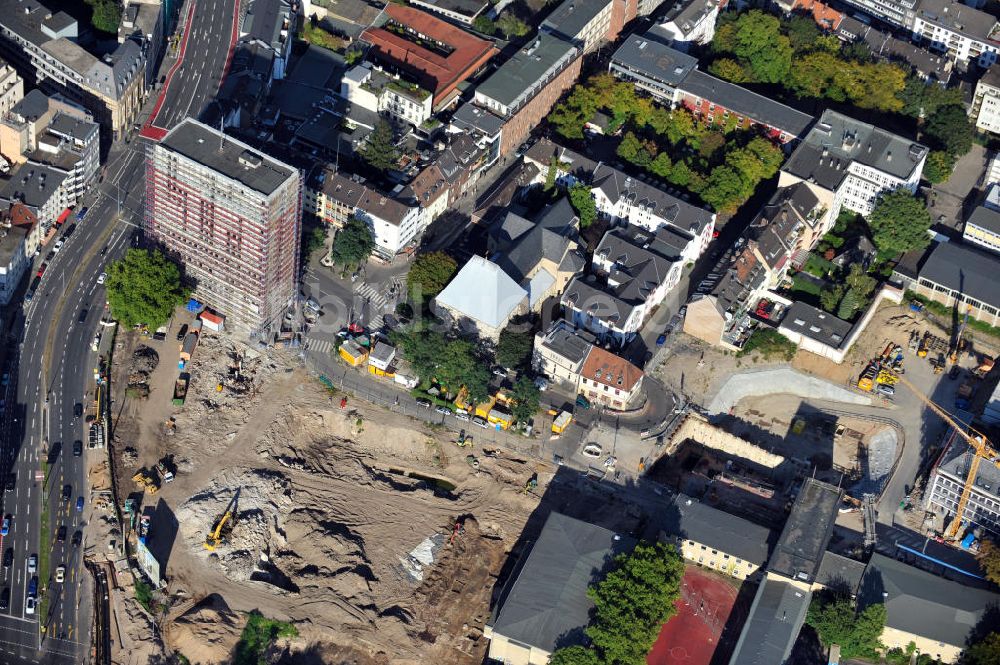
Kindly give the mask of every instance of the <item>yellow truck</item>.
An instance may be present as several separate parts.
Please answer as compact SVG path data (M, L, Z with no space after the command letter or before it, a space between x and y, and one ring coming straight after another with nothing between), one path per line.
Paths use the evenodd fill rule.
M572 414L566 411L562 411L554 418L551 428L552 432L556 434L560 434L566 430L566 429L572 421Z

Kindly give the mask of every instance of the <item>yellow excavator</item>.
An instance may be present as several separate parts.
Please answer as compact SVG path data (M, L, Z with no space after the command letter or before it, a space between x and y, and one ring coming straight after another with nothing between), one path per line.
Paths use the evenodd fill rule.
M903 376L899 376L898 381L909 389L930 409L950 426L972 449L973 454L965 483L957 504L953 520L947 527L943 535L945 540L953 541L957 538L963 522L964 514L976 480L980 463L984 460L1000 468L1000 455L983 434L969 427L967 432L965 427L959 423L946 411L927 397L915 386Z
M206 538L204 545L206 550L213 551L220 545L232 530L236 517L237 503L240 491L238 488L224 512L215 523L212 530Z

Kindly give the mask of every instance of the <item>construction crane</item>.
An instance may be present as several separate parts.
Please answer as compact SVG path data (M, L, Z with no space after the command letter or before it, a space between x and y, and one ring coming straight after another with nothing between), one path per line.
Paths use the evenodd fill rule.
M956 431L958 435L968 443L972 449L973 454L965 484L956 507L954 519L945 531L944 537L948 540L955 540L961 527L964 510L968 503L977 476L979 465L984 459L1000 469L1000 456L983 434L969 427L968 433L964 427L953 418L948 412L931 400L920 390L904 377L900 375L899 382L908 388L932 411Z
M952 350L951 349L950 358L952 364L957 364L959 353L962 351L964 344L963 336L967 327L971 306L967 306L962 322L957 332Z
M206 538L204 545L205 549L213 552L217 548L228 533L232 530L236 515L237 502L239 497L240 489L237 489L234 495L223 514L216 522L212 530Z

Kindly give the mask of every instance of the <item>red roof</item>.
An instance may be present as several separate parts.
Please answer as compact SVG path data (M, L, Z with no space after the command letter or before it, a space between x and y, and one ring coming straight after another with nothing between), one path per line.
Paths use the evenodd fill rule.
M582 377L629 393L633 388L643 377L643 371L623 358L601 348L593 345L581 369Z
M412 32L412 40L382 27L371 27L362 34L362 39L372 44L377 49L377 57L394 65L420 78L422 86L433 91L436 102L454 90L460 82L468 78L497 53L493 45L425 12L410 7L389 3L384 10L390 22ZM418 45L415 41L419 36L423 40L429 39L444 45L452 51L447 54Z
M31 227L37 223L37 217L28 207L21 203L17 203L12 205L9 212L10 218L10 223L15 226L26 226Z
M203 311L199 316L203 320L216 325L220 325L223 321L222 317L207 311Z

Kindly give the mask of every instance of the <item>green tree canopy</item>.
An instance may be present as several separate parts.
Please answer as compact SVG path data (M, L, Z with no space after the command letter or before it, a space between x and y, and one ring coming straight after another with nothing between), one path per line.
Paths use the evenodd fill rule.
M877 280L867 273L861 264L857 263L852 263L845 280L849 288L857 292L860 297L865 298L871 295L877 285Z
M356 267L367 261L375 246L375 242L371 230L365 222L352 216L337 233L332 246L331 257L335 264L347 267Z
M570 203L580 220L580 227L585 229L591 225L597 218L596 204L589 186L582 183L576 183L569 190L569 199Z
M730 57L723 57L715 60L709 67L709 72L718 77L733 83L740 83L749 82L750 78L745 69L738 61Z
M535 415L540 409L540 391L531 379L525 376L521 376L516 382L513 387L512 396L514 403L512 407L512 412L515 422L520 423L525 423Z
M521 37L528 34L530 30L529 26L519 18L510 12L503 12L498 19L495 26L509 39L511 37Z
M457 263L453 258L441 251L436 251L418 255L414 261L407 276L407 289L411 297L426 301L440 293L457 271Z
M96 30L111 34L117 34L121 18L121 8L116 0L87 0L87 4L91 6L93 11L91 19L91 23Z
M654 544L641 543L630 553L619 555L615 561L616 568L587 592L594 603L594 619L586 631L598 653L602 662L617 665L645 665L647 655L658 637L662 625L676 613L675 602L680 594L680 583L684 570L683 560L673 547L658 542Z
M1000 633L996 632L991 632L981 641L971 645L961 661L962 665L995 665L1000 662ZM578 661L583 665L587 665L588 661Z
M473 28L479 32L488 35L493 35L497 30L496 23L484 14L481 14L476 17L473 23Z
M601 665L601 662L594 650L581 646L569 646L557 650L551 655L548 665Z
M835 643L841 645L841 655L846 658L865 657L872 657L880 644L880 637L885 625L886 613L884 604L874 604L867 607L859 613L855 611L854 605L849 597L825 593L814 596L807 613L806 622L816 630L822 643L827 646Z
M758 10L753 10L740 14L735 21L721 25L718 29L712 46L717 52L734 54L737 59L749 72L754 80L767 83L782 83L788 75L792 60L792 49L790 39L781 33L781 23L778 18Z
M962 105L949 105L939 108L928 117L925 133L928 140L934 147L946 151L955 156L965 155L971 148L973 139L974 129Z
M520 332L511 330L509 326L501 331L496 350L496 360L498 364L507 369L517 369L527 366L530 361L534 342L534 337L530 331Z
M359 152L363 160L372 168L380 172L384 173L394 168L398 165L400 154L395 142L393 130L389 122L384 119L380 119L373 130L369 135L367 141Z
M307 261L312 254L323 247L326 237L326 229L321 223L312 225L303 224L302 229L301 256L303 261Z
M834 287L821 290L819 295L820 305L824 310L831 313L837 310L839 304L844 296L844 289L843 285L835 285Z
M475 355L475 347L468 341L461 339L448 340L442 332L430 330L428 326L420 326L420 330L395 331L392 335L392 339L402 350L408 361L423 381L428 382L433 378L445 386L453 395L457 394L460 386L464 385L468 390L471 399L476 402L484 401L489 395L488 385L490 376L488 365Z
M980 544L980 549L977 555L978 561L987 579L996 584L1000 583L1000 549L994 541L987 539L983 539Z
M957 159L949 152L942 150L932 150L929 154L926 160L923 171L923 175L926 180L933 184L941 183L947 181L950 177L952 173Z
M888 254L896 254L926 247L930 241L928 231L931 225L931 218L925 204L907 190L901 189L885 195L879 200L868 219L874 242L879 251Z
M188 296L188 290L182 286L180 267L158 250L129 249L123 258L108 265L106 283L107 297L112 316L125 327L130 328L139 324L145 324L151 329L158 328L167 322L176 307L184 303Z

